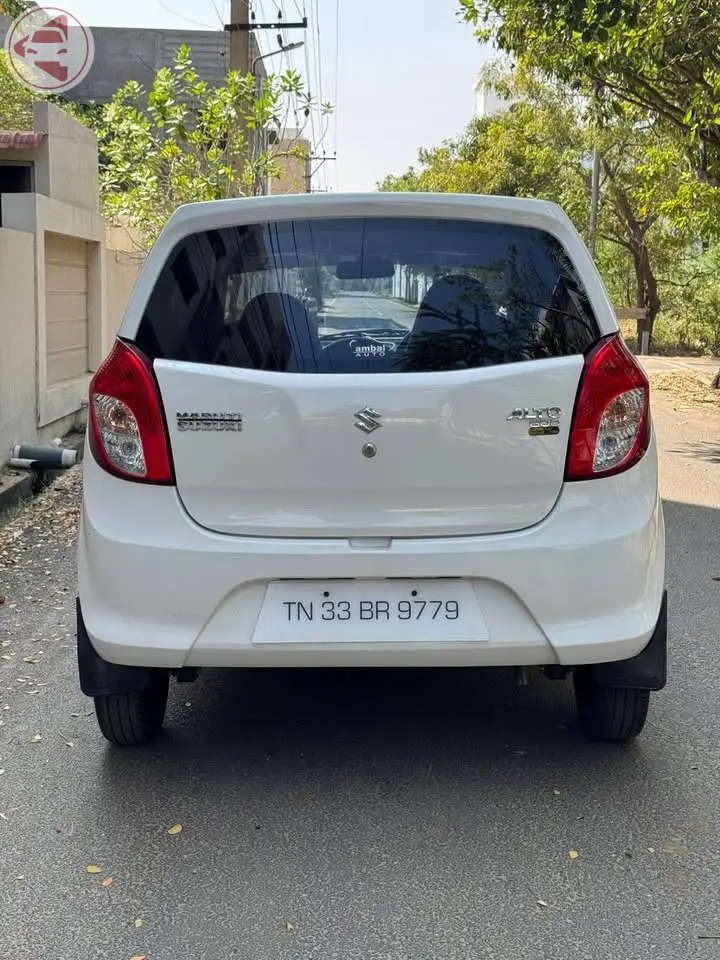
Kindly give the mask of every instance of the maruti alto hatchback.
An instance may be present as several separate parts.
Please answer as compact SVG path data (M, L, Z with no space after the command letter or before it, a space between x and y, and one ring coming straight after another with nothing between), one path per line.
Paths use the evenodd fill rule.
M666 633L663 524L647 378L618 333L615 316L595 266L571 222L559 208L544 201L477 196L378 193L248 198L188 205L173 214L145 262L112 351L92 379L79 556L78 647L81 689L94 699L101 732L115 744L139 744L157 735L164 720L170 676L188 679L203 667L537 667L554 679L572 675L581 727L592 738L623 741L640 733L651 693L665 683Z

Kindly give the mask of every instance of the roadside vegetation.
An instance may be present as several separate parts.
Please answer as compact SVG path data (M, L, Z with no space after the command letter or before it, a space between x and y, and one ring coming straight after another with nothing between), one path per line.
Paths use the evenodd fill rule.
M475 119L457 137L419 153L417 164L404 172L391 174L379 185L382 190L426 190L542 197L562 204L591 248L616 307L644 308L651 326L653 352L720 355L720 40L720 2L698 5L692 0L624 0L623 4L596 0L459 0L460 13L481 42L492 44L497 58L484 68L483 82L511 105L500 113ZM594 154L600 171L596 225L591 224L592 171ZM622 329L631 346L638 346L638 324L624 320Z

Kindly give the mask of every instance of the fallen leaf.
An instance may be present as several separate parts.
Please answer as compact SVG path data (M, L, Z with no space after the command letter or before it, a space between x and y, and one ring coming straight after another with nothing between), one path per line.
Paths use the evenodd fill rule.
M134 927L139 928L143 925L143 921L141 918L137 918L134 922Z
M101 873L101 867L94 865L88 865L86 868L86 872L90 874L97 874Z
M167 833L171 835L175 835L179 834L182 830L182 824L176 824L168 829Z
M648 850L649 853L653 853L655 852L655 848L649 847Z
M36 734L31 740L31 742L36 743L40 742L42 741L42 737L40 734Z
M104 880L103 879L102 886L104 887L108 887L112 885L113 883L113 879L109 877Z
M539 900L536 900L537 905L541 907L549 907L548 903L541 899L537 899Z
M286 921L286 930L291 931L295 930L295 926L289 921Z
M578 858L579 855L577 851L573 850L569 851L568 857L573 860Z
M561 795L561 791L556 789L554 789L553 792L554 795L559 796Z
M23 660L24 663L32 664L36 664L40 662L39 658L32 656L28 656L30 657L24 657Z
M136 955L132 957L131 960L145 960L145 957L140 955Z

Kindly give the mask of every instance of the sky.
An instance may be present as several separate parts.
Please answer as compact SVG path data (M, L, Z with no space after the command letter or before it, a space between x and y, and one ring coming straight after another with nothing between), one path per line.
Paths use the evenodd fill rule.
M299 19L298 12L305 10L309 20L308 31L286 31L286 42L305 40L306 47L270 61L278 71L289 63L306 77L313 75L312 91L322 88L322 99L334 103L336 112L323 131L319 116L314 121L315 152L332 156L337 150L337 160L325 163L315 174L313 188L350 191L372 190L389 173L399 174L416 161L418 148L431 147L460 132L473 115L476 74L489 55L474 39L471 29L456 18L457 0L254 0L258 19L272 20L280 7L286 20ZM230 0L65 0L61 5L88 25L178 29L218 29L229 18ZM276 47L275 30L261 33L261 44L265 52ZM318 83L318 58L322 68Z

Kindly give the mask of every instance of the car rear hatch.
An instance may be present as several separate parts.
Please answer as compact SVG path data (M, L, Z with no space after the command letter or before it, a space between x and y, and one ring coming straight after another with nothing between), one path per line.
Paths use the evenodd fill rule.
M501 223L409 217L326 218L248 224L191 234L176 246L158 277L135 338L136 346L152 359L167 420L178 493L189 515L200 525L221 533L250 536L372 538L477 535L521 530L540 522L552 509L562 488L572 414L585 353L599 335L582 283L557 238L540 229Z

